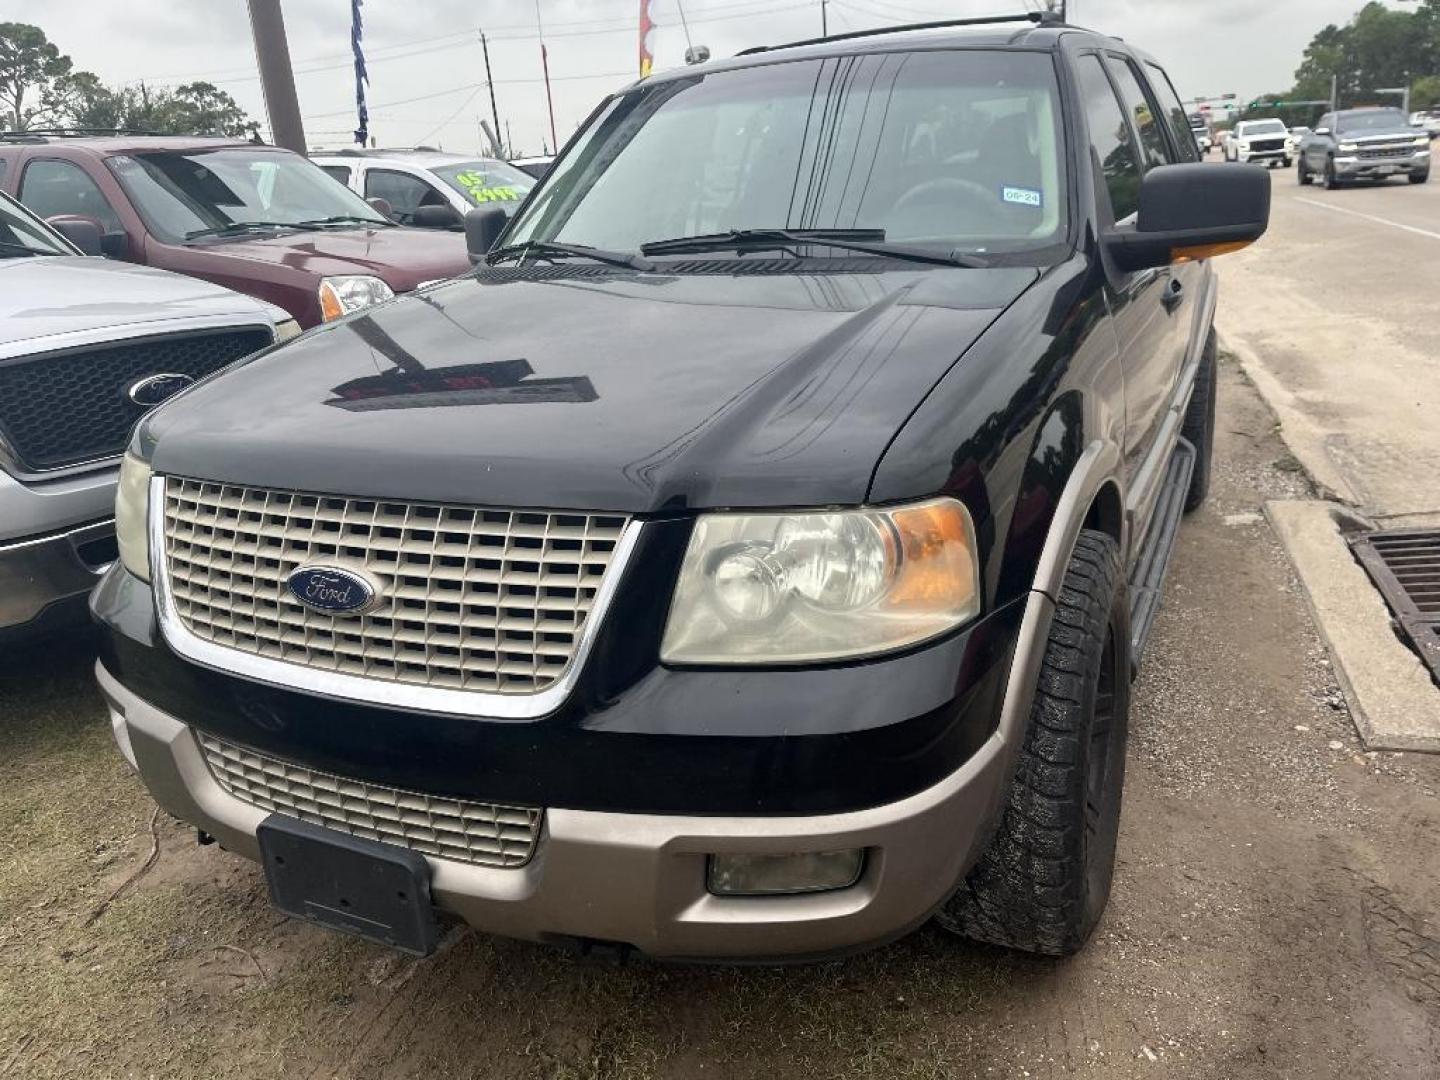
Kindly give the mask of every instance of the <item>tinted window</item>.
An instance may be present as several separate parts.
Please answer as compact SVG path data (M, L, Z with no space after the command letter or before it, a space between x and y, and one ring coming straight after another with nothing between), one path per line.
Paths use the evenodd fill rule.
M321 165L320 168L326 173L342 183L348 186L351 176L352 169L348 166L342 165Z
M0 195L0 259L23 258L33 253L73 254L72 250L61 242L38 220L6 196Z
M883 230L886 239L973 251L1013 251L1046 247L1063 235L1067 199L1054 63L1047 54L936 50L795 61L647 81L610 102L551 171L506 240L542 239L632 250L648 241L741 229L832 228ZM840 254L816 247L817 258Z
M1076 63L1076 75L1086 115L1091 146L1099 162L1108 191L1115 220L1120 221L1135 213L1138 207L1138 193L1141 177L1132 135L1119 102L1097 56L1081 56Z
M1107 61L1113 74L1123 102L1140 136L1142 156L1146 169L1170 163L1170 159L1161 125L1161 118L1157 117L1139 82L1134 70L1128 62L1111 57Z
M402 223L407 223L419 206L449 205L447 200L427 182L411 175L391 170L368 168L365 175L365 194L367 198L383 198L391 205L394 218Z
M79 215L95 219L104 231L111 232L123 229L119 217L95 183L82 168L68 162L56 160L40 160L30 163L23 172L20 200L39 217L46 218L57 215Z
M1179 160L1184 161L1196 161L1200 159L1195 139L1202 134L1208 134L1208 126L1202 114L1187 115L1174 88L1164 71L1154 64L1146 64L1151 88L1163 113L1167 117L1175 146L1179 148Z

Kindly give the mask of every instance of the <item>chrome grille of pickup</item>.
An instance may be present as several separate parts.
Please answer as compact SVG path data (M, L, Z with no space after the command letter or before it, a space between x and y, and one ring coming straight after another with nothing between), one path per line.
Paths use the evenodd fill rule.
M165 482L164 527L168 584L178 618L192 634L219 645L279 661L366 678L435 688L517 695L537 693L554 684L570 664L627 519L614 515L488 509L302 494L170 477ZM378 604L365 615L334 615L307 608L287 589L288 576L305 564L339 565L364 572L378 584Z
M1408 144L1403 145L1394 145L1362 147L1358 152L1358 158L1365 159L1403 158L1411 156L1415 148Z
M212 774L223 789L235 798L260 808L361 837L398 844L429 855L477 865L511 868L524 865L533 856L544 811L435 797L338 777L304 768L201 734L199 740Z
M149 410L129 399L128 389L143 377L159 374L182 374L197 380L271 343L273 332L263 326L150 337L33 354L0 362L0 431L26 468L40 472L121 454L135 422Z

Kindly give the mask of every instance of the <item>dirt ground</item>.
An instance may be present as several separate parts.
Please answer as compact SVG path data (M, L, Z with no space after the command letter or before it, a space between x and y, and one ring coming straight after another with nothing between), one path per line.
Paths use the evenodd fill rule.
M1287 561L1260 513L1263 500L1310 494L1259 399L1230 362L1223 366L1218 461L1212 500L1182 528L1162 614L1137 687L1116 893L1095 940L1070 962L1039 961L953 940L934 928L849 962L777 970L609 964L455 929L438 955L419 962L285 920L269 909L259 872L162 817L151 834L152 805L114 750L83 646L7 657L0 665L0 1077L732 1078L836 1077L1374 1078L1440 1079L1440 759L1362 752ZM158 860L124 889L151 851L158 836Z

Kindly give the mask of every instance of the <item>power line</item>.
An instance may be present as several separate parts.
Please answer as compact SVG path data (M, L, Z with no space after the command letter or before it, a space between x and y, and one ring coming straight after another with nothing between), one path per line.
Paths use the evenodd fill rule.
M469 90L474 91L485 88L486 82L468 84L428 94L401 100L374 104L371 111L374 116L376 110L432 100ZM609 72L575 75L552 76L552 81L581 81L591 79L621 79L633 76L633 71L628 70L619 72ZM493 81L498 85L543 83L543 78L525 78L497 79ZM353 112L353 106L348 109L322 113L306 114L305 119L321 119L334 116L349 115Z

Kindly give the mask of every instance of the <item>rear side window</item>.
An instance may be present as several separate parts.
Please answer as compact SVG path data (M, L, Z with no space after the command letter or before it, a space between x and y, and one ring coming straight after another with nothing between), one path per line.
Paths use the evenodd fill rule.
M1174 145L1179 149L1179 161L1193 162L1199 160L1196 133L1204 133L1204 120L1200 117L1200 127L1192 129L1192 122L1165 72L1155 64L1146 64L1151 88L1162 112L1168 121Z
M1132 66L1127 62L1111 56L1108 62L1123 102L1139 134L1143 160L1145 169L1168 164L1170 159L1161 125L1162 119L1156 116Z
M1094 55L1078 57L1075 70L1086 117L1091 147L1098 161L1109 196L1115 221L1122 221L1137 212L1141 173L1130 127L1098 57Z
M36 160L25 167L19 196L20 201L39 217L46 218L57 215L78 215L95 219L106 232L120 231L122 227L119 217L95 183L83 169L69 162L57 160Z
M343 165L323 165L319 167L329 175L349 187L351 175L351 167Z

